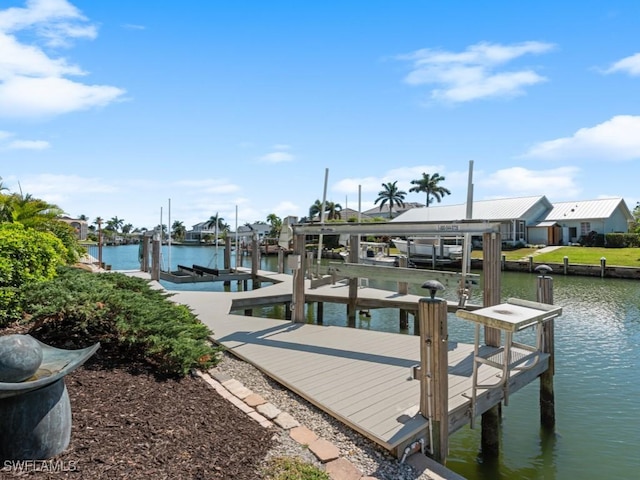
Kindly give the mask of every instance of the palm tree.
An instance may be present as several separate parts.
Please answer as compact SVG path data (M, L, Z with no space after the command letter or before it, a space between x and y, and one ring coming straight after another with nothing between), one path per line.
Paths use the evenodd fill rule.
M318 199L317 199L311 207L310 206L309 213L309 218L312 219L317 216L319 217L323 211L324 210L323 206L323 202Z
M330 220L334 220L341 219L341 216L340 211L342 210L342 206L340 204L328 201L327 203L326 201L326 207L327 219Z
M117 233L122 227L124 224L124 219L121 219L116 216L105 222L107 223L107 227L106 228L113 231Z
M225 224L223 218L219 216L217 211L216 214L210 217L208 221L205 222L204 227L208 229L213 227L215 231L215 241L217 245L218 235L220 231L224 232L228 229L228 225Z
M410 188L409 192L414 192L418 193L422 192L426 193L426 207L429 207L432 198L438 201L438 204L444 195L449 195L452 193L446 188L437 184L446 179L438 173L434 173L431 177L428 173L422 173L422 179L412 180L411 183L414 187Z
M383 189L378 193L378 197L373 204L378 204L380 201L380 212L385 204L389 203L389 218L393 218L393 206L404 207L404 199L407 193L397 188L397 181L384 183L382 185Z
M180 241L184 240L184 239L186 235L186 228L183 223L182 221L176 221L178 220L174 221L172 225L173 237L174 239Z
M279 237L282 226L282 219L275 214L276 213L272 213L267 216L267 223L271 225L271 230L268 235L273 238Z

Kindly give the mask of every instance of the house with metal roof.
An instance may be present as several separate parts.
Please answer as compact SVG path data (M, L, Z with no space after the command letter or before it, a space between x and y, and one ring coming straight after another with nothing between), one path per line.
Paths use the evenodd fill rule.
M404 202L404 206L398 206L394 205L392 213L388 203L388 202L380 206L378 205L370 209L363 212L363 214L369 217L374 218L390 218L391 214L395 218L403 213L412 209L425 207L422 203L414 202Z
M540 222L529 227L529 243L543 243L551 245L573 243L578 242L579 238L595 232L600 234L615 233L624 233L628 232L629 223L633 221L633 216L624 199L618 197L592 200L554 203L552 208ZM557 239L559 229L561 242L553 243L547 242L551 238ZM552 235L550 229L557 232Z
M598 233L627 232L629 223L633 218L624 200L620 198L558 203L553 205L544 195L539 196L484 200L473 202L471 219L500 223L502 240L507 243L543 244L548 245L560 245L578 241L580 237L594 231ZM390 221L405 222L453 222L467 219L465 203L456 205L436 206L409 209Z

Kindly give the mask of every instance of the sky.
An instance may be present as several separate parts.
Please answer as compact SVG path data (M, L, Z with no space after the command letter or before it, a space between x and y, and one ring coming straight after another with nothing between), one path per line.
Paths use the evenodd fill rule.
M439 205L464 204L472 164L474 200L544 195L552 202L623 197L631 210L640 199L640 3L636 0L561 2L555 0L489 1L367 0L341 1L103 0L0 0L0 177L5 188L54 203L72 217L118 218L139 228L181 221L188 228L217 214L232 227L266 219L268 215L305 217L314 201L325 198L348 209L371 209L384 183L396 181L407 202L425 202L425 194L409 192L413 180L437 173L446 178L440 184L451 191Z

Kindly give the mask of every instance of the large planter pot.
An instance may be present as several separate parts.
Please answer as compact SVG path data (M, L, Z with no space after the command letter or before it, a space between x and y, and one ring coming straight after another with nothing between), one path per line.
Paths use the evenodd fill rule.
M12 460L40 460L50 458L59 454L69 445L72 419L69 398L63 377L84 363L99 347L99 343L81 350L67 350L50 347L34 339L42 350L42 362L34 375L21 382L0 382L0 458L0 462Z

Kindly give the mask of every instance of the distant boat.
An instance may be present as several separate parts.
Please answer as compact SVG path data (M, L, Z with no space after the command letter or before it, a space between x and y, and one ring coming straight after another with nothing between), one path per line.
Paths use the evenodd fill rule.
M359 263L372 265L393 266L398 266L399 260L398 256L391 256L387 254L388 246L386 243L376 242L360 242ZM348 262L349 256L349 250L339 252L345 262Z
M400 253L410 257L415 256L432 258L435 254L437 260L447 260L454 261L461 260L463 256L463 246L456 244L449 244L445 243L444 239L439 237L412 237L407 240L396 238L391 240Z

